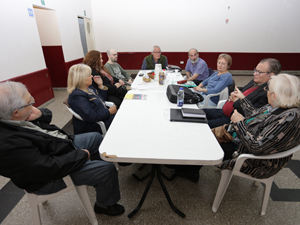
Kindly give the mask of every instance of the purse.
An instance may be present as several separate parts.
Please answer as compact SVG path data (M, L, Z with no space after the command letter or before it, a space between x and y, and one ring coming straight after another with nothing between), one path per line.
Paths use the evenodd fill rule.
M184 104L196 104L203 101L204 99L202 95L192 91L188 88L187 87L183 87L184 93ZM182 86L170 84L171 85L168 85L166 93L168 98L171 103L177 103L177 95L180 87L182 87Z
M211 130L215 136L219 143L226 143L230 142L234 139L231 134L227 131L227 128L228 124L224 124L223 126L216 127L211 129Z
M127 89L125 85L123 85L117 89L117 91L116 96L121 99L123 99L125 96L127 92Z

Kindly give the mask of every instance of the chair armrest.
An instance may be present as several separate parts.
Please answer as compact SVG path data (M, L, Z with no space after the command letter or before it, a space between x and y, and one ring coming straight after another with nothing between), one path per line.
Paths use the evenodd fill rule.
M227 100L222 100L218 102L217 107L218 109L222 109Z
M220 91L219 93L211 94L207 95L204 101L203 109L204 108L208 106L209 99L212 97L217 96L218 96L222 93Z
M108 107L113 107L111 106L116 105L114 103L109 101L105 101L105 105Z
M246 159L277 159L286 157L292 154L300 149L300 145L299 145L295 147L286 151L281 152L269 155L266 155L256 156L252 154L242 154L238 156L237 160L233 169L234 170L238 170L239 172L242 165Z

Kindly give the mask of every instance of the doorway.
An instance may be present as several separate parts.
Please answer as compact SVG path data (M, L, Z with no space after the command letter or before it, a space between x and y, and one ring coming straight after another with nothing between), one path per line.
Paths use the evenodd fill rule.
M86 55L89 51L94 50L94 36L93 29L91 21L91 19L83 17L78 17L78 21L80 33L81 40L84 56L86 56Z
M65 65L65 61L63 53L62 44L58 24L57 16L55 10L51 9L44 8L36 6L33 6L35 16L43 52L46 66L48 68L53 88L54 87L67 87L67 73Z

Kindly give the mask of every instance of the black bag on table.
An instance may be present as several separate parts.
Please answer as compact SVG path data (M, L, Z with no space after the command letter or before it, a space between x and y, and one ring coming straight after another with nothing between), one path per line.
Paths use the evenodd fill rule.
M166 93L168 98L171 103L177 103L177 95L180 87L183 87L184 91L184 104L196 104L203 101L204 99L202 95L194 92L189 89L189 88L182 86L170 84L167 88L167 92Z

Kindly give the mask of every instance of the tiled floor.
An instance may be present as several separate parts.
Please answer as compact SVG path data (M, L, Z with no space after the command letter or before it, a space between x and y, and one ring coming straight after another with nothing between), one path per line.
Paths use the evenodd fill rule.
M292 162L276 176L274 185L268 205L266 216L260 216L260 209L263 192L263 185L255 186L251 181L237 177L233 178L217 213L212 212L211 207L220 179L220 171L215 172L212 166L204 166L200 171L200 181L196 184L182 178L176 178L171 182L163 180L175 205L186 214L186 218L179 217L169 206L158 181L155 179L142 208L133 218L128 219L127 215L135 208L140 199L148 180L141 182L136 181L131 175L132 173L145 174L150 170L150 165L140 172L136 172L140 165L136 164L126 167L121 167L119 171L119 177L121 196L121 204L125 206L126 212L122 216L112 217L101 215L96 215L100 224L205 224L299 224L300 216L300 151L293 155ZM29 207L27 197L19 190L14 188L9 179L0 176L0 216L1 225L16 225L33 224L31 220L31 211ZM81 225L90 224L75 194L71 192L50 201L40 207L43 225L53 224L58 225L76 224ZM62 103L68 93L64 90L55 90L55 99L44 105L53 111L53 123L62 128L70 120L71 116ZM245 85L252 77L233 77L239 87ZM95 202L95 192L93 187L87 187L92 204ZM11 199L12 209L6 217L1 218L10 206L6 203L7 199ZM171 175L171 171L165 167L161 168L167 175Z

